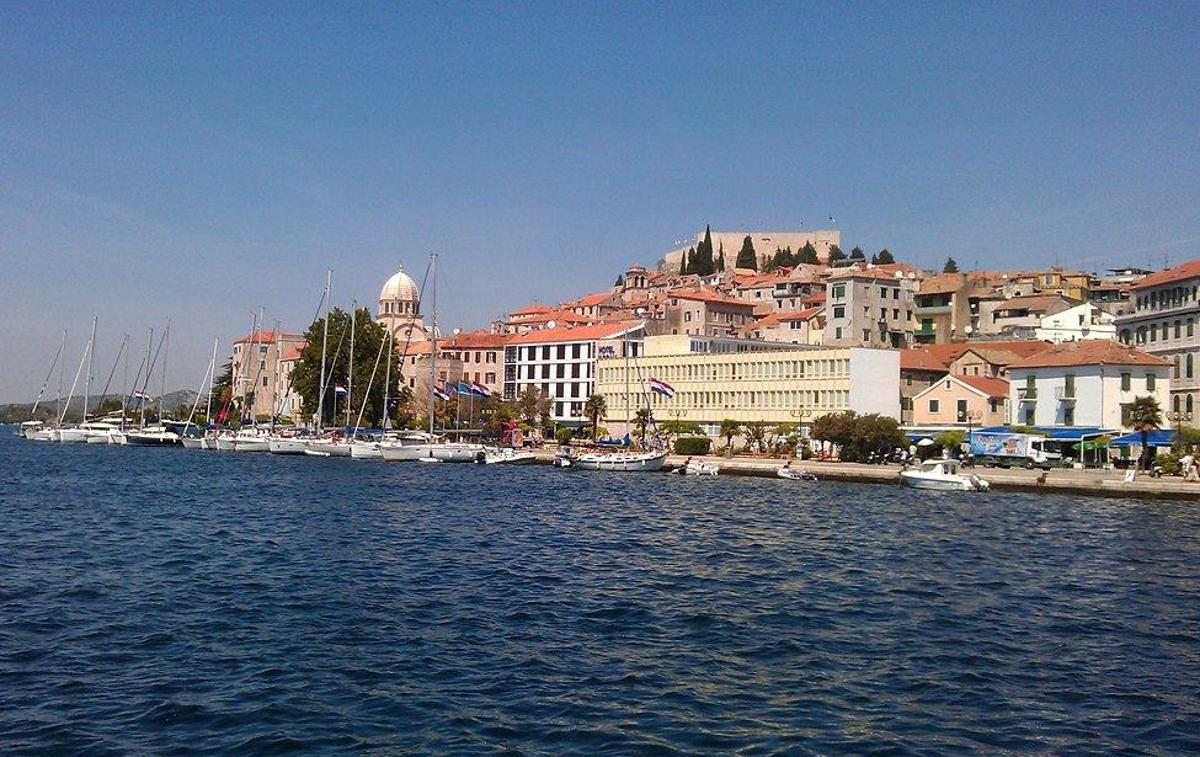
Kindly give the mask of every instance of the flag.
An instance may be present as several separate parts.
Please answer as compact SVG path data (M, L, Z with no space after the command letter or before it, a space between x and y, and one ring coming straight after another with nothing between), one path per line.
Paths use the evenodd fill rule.
M473 382L471 385L471 390L478 395L485 398L489 397L493 394L487 387L477 382Z
M440 399L445 401L450 399L450 395L440 387L435 386L433 389L434 396Z
M457 390L459 394L470 394L473 392L472 385L469 383L464 381L460 381L457 386Z
M665 382L652 377L649 381L650 390L654 393L662 395L668 398L673 398L675 395L675 389L670 385Z
M348 390L344 387L340 385L335 385L334 390L336 396L344 396L348 394Z

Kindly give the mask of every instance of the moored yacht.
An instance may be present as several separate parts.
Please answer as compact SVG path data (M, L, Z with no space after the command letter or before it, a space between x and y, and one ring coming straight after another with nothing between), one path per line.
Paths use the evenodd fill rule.
M991 485L985 480L974 474L962 474L960 461L953 459L932 459L923 462L918 468L911 470L904 470L900 472L901 483L909 487L939 491L988 491Z
M133 446L173 446L180 443L180 435L163 425L156 425L125 433L126 444Z

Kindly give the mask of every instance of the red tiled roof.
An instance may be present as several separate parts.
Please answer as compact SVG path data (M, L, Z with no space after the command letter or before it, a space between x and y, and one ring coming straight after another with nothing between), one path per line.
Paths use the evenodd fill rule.
M572 327L559 327L534 331L521 335L511 337L509 344L536 344L562 342L585 341L612 338L621 334L628 330L642 326L644 321L620 321L622 322L606 323Z
M519 322L514 322L516 326L547 323L553 321L566 323L581 324L591 323L593 319L580 315L569 310L558 310L556 311L549 311L523 318Z
M676 289L668 292L667 296L673 298L707 302L717 304L724 304L741 306L749 308L753 307L752 303L729 297L709 289L696 289L690 290Z
M1003 359L1003 353L1008 353L1017 358L1025 358L1049 349L1051 345L1044 341L1028 340L1024 341L983 341L934 344L902 351L902 366L905 365L905 353L920 353L928 357L913 356L909 358L915 369L936 370L949 370L949 364L969 351L975 351L983 357ZM916 363L933 367L917 368Z
M1011 369L1110 364L1119 365L1169 366L1170 362L1123 344L1109 340L1096 339L1065 343L1054 345L1043 351L1012 364Z
M293 345L285 348L282 353L280 360L282 362L291 362L299 359L302 353L304 345Z
M1149 275L1134 283L1130 286L1130 290L1140 290L1194 278L1200 277L1200 259L1196 259Z
M284 332L268 331L259 331L249 335L245 336L235 341L234 344L248 343L253 342L256 344L274 344L277 338L286 341L295 341L304 339L304 335Z
M807 321L823 311L823 307L818 306L801 310L789 311L780 311L774 312L748 325L744 330L748 331L772 327L786 322Z
M926 349L902 349L900 353L900 370L914 371L947 372L949 367Z
M963 286L966 280L962 274L956 273L942 274L920 282L917 293L919 295L947 293L955 292Z
M570 307L588 307L605 303L615 298L615 295L611 292L598 292L581 297L563 304Z
M534 315L549 312L554 309L549 306L535 303L512 311L510 315L514 316L523 315Z
M827 298L827 294L823 291L818 291L801 298L801 303L807 305L813 305L826 302Z
M997 311L1022 309L1034 312L1043 312L1060 303L1068 305L1074 301L1059 295L1027 295L1010 298L996 307Z
M955 378L970 386L983 392L989 397L1007 397L1009 393L1009 381L1002 379L993 377L975 376L955 376Z
M447 347L466 349L494 349L503 347L511 339L511 335L494 333L487 331L480 330L469 332L464 332L454 336L446 343Z
M901 280L896 276L894 271L885 270L885 266L867 267L855 266L837 269L830 273L829 279L834 280L858 278L865 278L879 280L896 281Z

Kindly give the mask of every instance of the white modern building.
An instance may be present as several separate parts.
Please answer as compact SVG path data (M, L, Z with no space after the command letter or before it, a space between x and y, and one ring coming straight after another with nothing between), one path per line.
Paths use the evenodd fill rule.
M587 398L594 392L596 359L604 357L623 357L625 349L633 357L638 354L645 331L644 321L624 321L619 322L573 327L558 326L511 337L505 346L503 398L513 400L532 386L551 402L550 415L557 424L580 424L584 422L583 411Z
M1040 341L1046 341L1056 343L1095 339L1116 340L1115 316L1089 302L1085 302L1056 313L1042 317L1038 325L1033 331L1033 339Z
M1030 426L1079 426L1112 429L1130 429L1126 408L1138 397L1150 396L1157 400L1166 420L1169 397L1170 362L1116 342L1101 340L1086 340L1059 344L1009 365L1007 374L1010 384L1009 405L1013 412L1012 423Z

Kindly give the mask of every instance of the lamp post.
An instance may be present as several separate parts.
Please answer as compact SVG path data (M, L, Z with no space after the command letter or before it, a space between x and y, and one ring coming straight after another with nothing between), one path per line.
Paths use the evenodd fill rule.
M1177 443L1180 437L1179 434L1181 423L1185 422L1190 423L1193 418L1193 413L1184 411L1169 411L1167 414L1168 419L1175 424L1176 438Z

